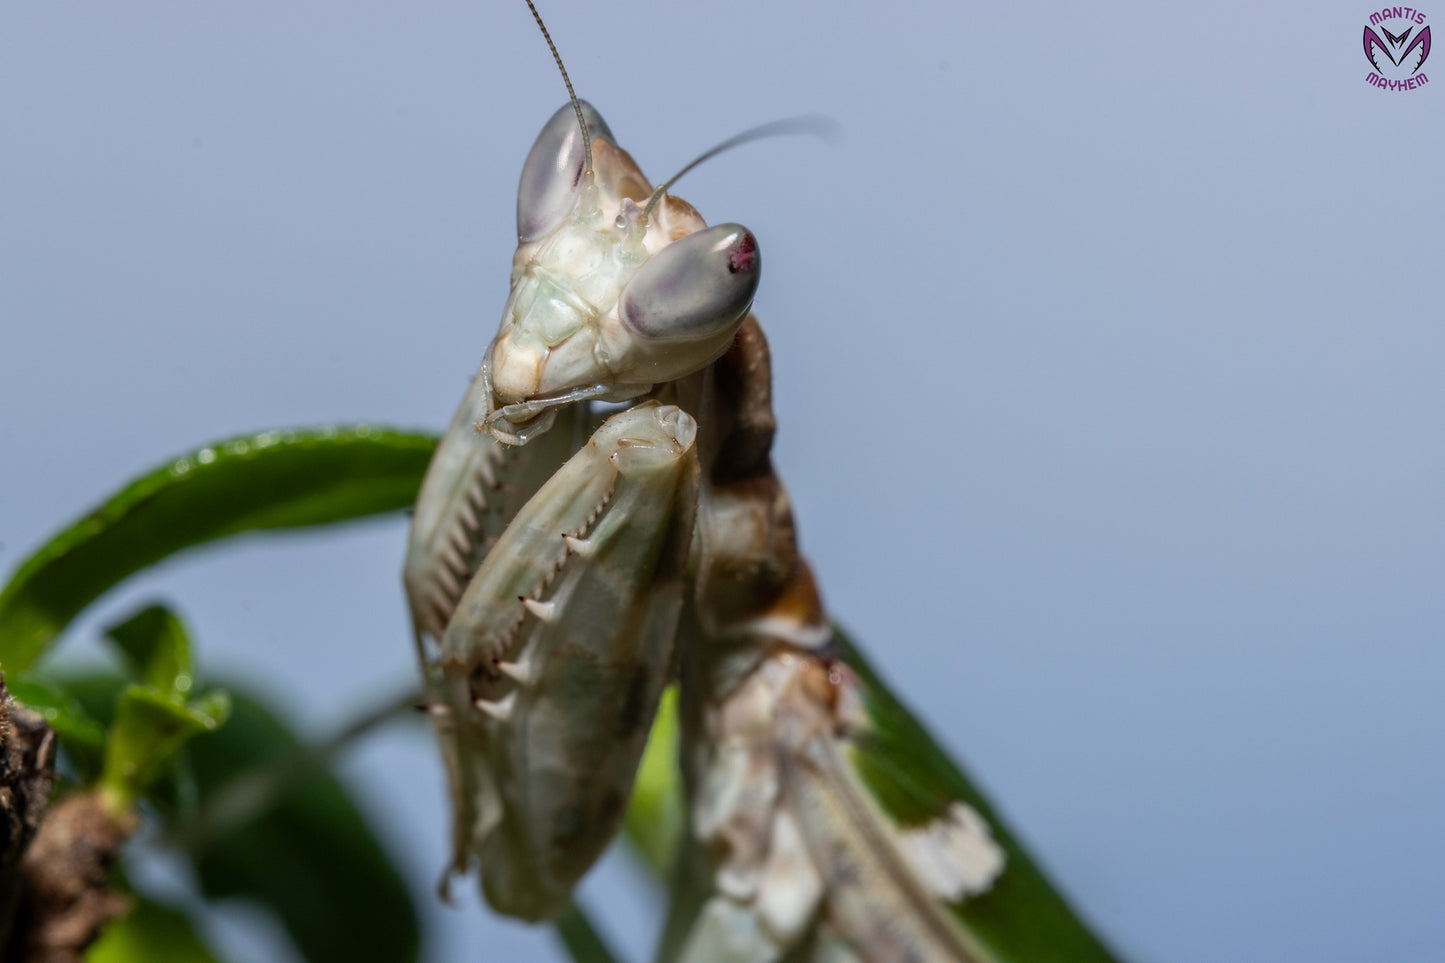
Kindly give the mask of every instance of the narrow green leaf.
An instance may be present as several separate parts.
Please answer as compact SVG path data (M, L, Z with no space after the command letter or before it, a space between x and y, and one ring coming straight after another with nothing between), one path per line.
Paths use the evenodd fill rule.
M231 707L231 700L228 690L213 688L199 698L191 702L188 708L190 713L197 718L208 721L204 731L212 731L217 728L229 718Z
M221 726L229 712L229 698L223 691L213 691L193 702L186 701L194 683L190 636L181 619L164 606L149 605L106 631L141 682L127 686L118 696L106 746L100 788L115 809L127 809L156 780L177 750L192 736Z
M201 940L189 918L174 909L142 899L126 917L107 925L100 938L85 952L85 963L207 963L218 963L217 959Z
M77 749L98 753L102 750L105 740L105 729L75 697L57 685L32 679L7 680L7 687L14 698L43 717L57 733L63 746L72 751Z
M552 922L554 927L574 963L615 963L616 958L593 925L589 917L575 901Z
M225 693L214 691L191 705L175 701L168 694L148 685L130 685L121 693L107 744L101 783L102 790L116 808L128 808L155 779L178 748L195 735L217 729L229 713L229 699Z
M95 674L53 673L47 669L27 674L25 681L62 695L99 728L99 739L93 742L89 739L67 740L63 731L57 730L61 737L61 747L66 753L79 783L84 786L98 782L104 765L108 731L114 721L120 694L130 683L121 676L111 673Z
M0 664L13 673L28 667L76 614L126 577L183 548L246 531L312 526L402 509L411 505L436 441L433 436L360 425L307 430L271 431L220 442L176 459L130 482L111 498L47 542L21 564L0 596Z
M965 929L991 951L993 959L1010 963L1111 963L1116 959L1084 924L1015 837L1000 814L889 689L854 644L839 631L847 663L864 683L864 701L873 727L858 737L853 759L855 769L883 809L902 826L916 825L943 814L954 799L966 803L981 815L1008 856L1004 870L989 890L952 908Z
M107 635L118 647L138 676L140 680L177 701L185 702L194 683L189 633L179 618L167 608L159 605L151 605L105 630Z
M987 959L996 963L1113 963L1115 957L1088 929L1010 831L1007 824L963 770L957 766L887 686L856 646L838 629L845 661L859 677L871 728L857 736L850 757L857 773L884 811L901 826L916 826L946 814L954 800L969 804L987 821L993 837L1007 853L1006 868L989 891L952 908L963 927L987 950ZM661 862L650 856L660 848L648 815L668 808L658 797L668 793L680 808L681 788L675 776L670 780L643 772L624 823L624 833L652 869L668 876L672 902L662 946L677 948L712 889L705 859L695 844L686 845L677 863ZM659 711L652 739L660 745L676 738L674 713Z

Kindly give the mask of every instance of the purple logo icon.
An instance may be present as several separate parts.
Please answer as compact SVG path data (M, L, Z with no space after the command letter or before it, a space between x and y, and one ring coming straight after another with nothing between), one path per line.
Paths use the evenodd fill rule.
M1431 50L1431 30L1422 11L1413 7L1385 7L1371 14L1363 32L1364 54L1372 69L1364 79L1379 90L1399 91L1413 90L1429 82L1423 68Z

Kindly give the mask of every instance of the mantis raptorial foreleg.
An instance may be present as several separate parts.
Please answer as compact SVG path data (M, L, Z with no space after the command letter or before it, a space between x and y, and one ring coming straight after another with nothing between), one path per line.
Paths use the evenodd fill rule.
M465 850L479 856L484 890L492 904L524 918L542 918L561 902L614 834L624 812L632 778L671 665L696 493L695 422L679 409L650 403L616 414L536 493L507 528L461 598L443 639L440 662L445 678L443 703L453 720L462 785L484 801L462 826L472 835Z
M486 554L521 507L580 444L581 409L567 410L566 421L530 447L510 447L472 427L487 414L491 392L481 377L474 379L441 441L424 478L413 516L404 579L419 639L438 644L462 594Z

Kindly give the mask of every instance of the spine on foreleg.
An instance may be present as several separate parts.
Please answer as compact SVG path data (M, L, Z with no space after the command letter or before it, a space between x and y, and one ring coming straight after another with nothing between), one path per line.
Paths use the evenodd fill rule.
M487 900L502 913L533 920L548 918L564 908L575 885L616 832L665 680L670 670L696 494L695 424L680 410L650 402L616 414L519 511L463 596L442 642L442 667L459 686L450 706L473 742L471 758L494 780L501 802L496 823L477 827L468 849L477 856Z
M475 738L459 718L445 708L448 701L440 656L440 643L466 587L514 515L577 447L581 411L569 410L551 432L525 448L508 447L474 426L487 414L490 398L484 378L475 377L440 441L422 483L412 521L403 576L427 704L441 746L453 808L453 864L439 886L445 898L449 876L467 865L470 841L497 822L501 805L495 782L472 743Z

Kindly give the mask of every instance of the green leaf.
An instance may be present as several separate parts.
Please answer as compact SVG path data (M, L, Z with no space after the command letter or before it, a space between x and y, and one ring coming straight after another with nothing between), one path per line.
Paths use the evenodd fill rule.
M228 832L195 840L188 850L204 895L212 899L241 898L258 902L276 913L303 956L314 962L346 960L350 963L402 963L418 958L419 930L411 894L345 789L333 775L319 767L284 791L272 807L232 825ZM232 717L223 728L197 737L185 749L201 808L237 779L294 754L300 745L288 726L258 700L232 689Z
M348 793L327 764L338 745L323 744L320 751L299 741L285 722L258 697L229 684L231 716L220 729L196 736L176 756L187 790L179 794L175 779L153 786L149 794L165 819L167 840L181 839L203 893L212 899L241 898L275 912L304 958L320 963L341 959L354 963L403 963L417 959L420 936L413 897ZM54 686L74 696L98 720L109 722L124 683L115 675L88 674L60 678ZM392 704L370 713L330 742L345 741L385 719L399 718Z
M574 901L552 922L557 934L574 963L615 963L615 956L596 930L587 914Z
M654 872L661 875L672 866L680 836L685 827L685 813L678 762L679 748L677 685L670 685L664 692L639 768L623 826L624 837Z
M151 605L108 629L108 634L142 682L127 686L118 696L107 742L100 786L109 804L118 811L128 810L161 773L176 751L194 735L219 728L229 713L229 697L216 689L193 702L186 701L194 682L189 634L181 620L166 607Z
M67 750L100 754L105 741L105 727L92 716L74 696L59 686L33 679L6 680L10 693L20 702L43 717L54 730Z
M871 727L855 736L850 758L855 771L883 811L901 826L917 826L947 813L954 800L969 804L987 821L993 837L1007 853L1007 865L990 890L951 908L966 931L985 949L987 963L1112 963L1116 959L1079 918L1010 831L1007 824L963 770L957 766L889 688L841 629L836 630L845 661L858 676ZM641 776L623 827L629 841L658 873L668 872L672 902L662 946L677 947L713 888L705 859L695 843L684 846L683 857L674 864L656 861L651 855L660 844L648 822L649 814L666 810L665 793L680 807L681 788L674 773L670 781L653 773L650 787ZM675 715L664 707L658 714L652 739L660 745L676 739ZM655 751L651 741L646 753Z
M988 822L994 840L1003 847L1008 857L1004 870L989 890L952 908L964 928L991 952L991 959L1011 963L1112 963L1116 958L1088 929L1011 832L999 813L884 683L854 644L839 630L846 661L861 679L872 729L858 736L852 758L855 770L881 806L899 825L912 826L944 814L954 799L970 805Z
M107 628L105 633L119 648L140 680L176 701L185 702L194 683L189 633L179 618L167 608L159 605L151 605L122 621Z
M221 442L176 459L130 482L114 496L48 541L21 564L0 596L0 663L13 673L30 665L77 613L125 578L180 549L242 532L318 525L407 508L412 502L436 442L433 436L360 425L307 430L271 431Z
M109 924L103 931L101 936L85 953L85 963L207 963L218 963L217 959L199 938L191 921L182 913L156 903L142 900L126 916Z
M76 673L52 672L48 668L27 674L25 681L59 694L99 728L99 739L95 743L88 740L68 740L60 729L61 744L75 770L75 775L82 786L98 781L104 764L108 730L114 721L120 694L130 683L119 675L111 673Z
M117 810L129 808L160 773L162 767L185 742L197 734L217 729L229 714L229 697L222 691L213 691L190 705L177 701L154 687L132 684L122 691L107 744L100 787Z

